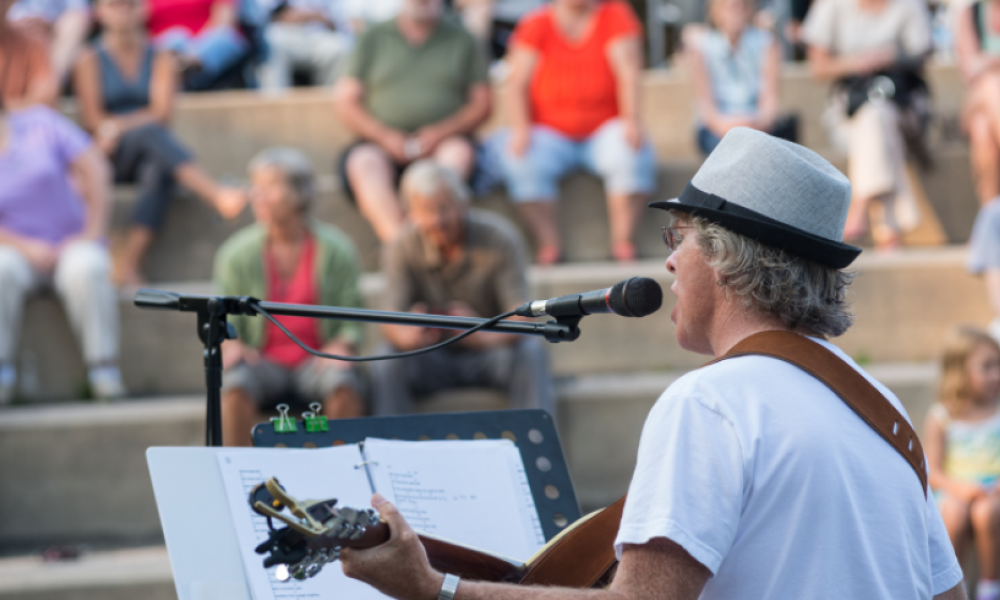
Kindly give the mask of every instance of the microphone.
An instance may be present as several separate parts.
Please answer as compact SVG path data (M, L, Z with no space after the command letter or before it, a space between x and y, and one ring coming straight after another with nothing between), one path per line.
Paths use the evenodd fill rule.
M538 300L526 303L517 308L515 315L527 317L549 316L558 317L579 317L599 313L612 313L626 317L643 317L658 311L662 304L663 293L659 284L651 278L634 277L618 283L609 288L577 294L573 294L547 300Z

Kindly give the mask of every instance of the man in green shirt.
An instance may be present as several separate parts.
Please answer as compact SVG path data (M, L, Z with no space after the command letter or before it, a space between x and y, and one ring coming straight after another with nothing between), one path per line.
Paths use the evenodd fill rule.
M469 135L490 116L491 94L486 66L476 40L457 23L442 18L442 0L403 0L402 10L397 18L368 28L361 37L335 92L337 110L343 122L361 139L345 151L341 161L341 169L346 191L372 225L381 241L387 242L395 238L403 221L396 185L402 169L417 158L431 158L467 179L474 165L475 149Z

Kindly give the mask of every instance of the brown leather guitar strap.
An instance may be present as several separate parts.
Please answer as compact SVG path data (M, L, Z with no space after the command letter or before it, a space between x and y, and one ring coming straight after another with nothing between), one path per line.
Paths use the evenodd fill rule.
M825 347L798 334L781 331L771 331L754 334L735 345L728 353L709 364L739 356L752 355L763 355L783 360L800 368L823 382L902 455L917 475L926 498L928 488L923 451L919 439L907 420L867 379Z
M739 356L762 355L780 359L800 368L823 382L900 453L916 473L926 498L928 488L922 446L913 429L903 415L863 376L825 347L798 334L773 331L755 334L741 341L726 354L708 364ZM521 584L590 588L602 580L616 563L613 543L618 531L626 496L555 539L542 555L533 562Z

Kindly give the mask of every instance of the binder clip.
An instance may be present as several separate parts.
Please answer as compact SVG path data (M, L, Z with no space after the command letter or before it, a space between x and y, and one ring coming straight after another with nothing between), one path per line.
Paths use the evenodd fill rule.
M319 414L322 407L320 403L312 403L308 406L312 411L302 413L303 419L307 433L329 432L328 422L328 418Z
M274 433L279 434L298 432L296 420L289 417L288 412L290 407L286 404L280 404L276 407L279 412L279 416L270 418L274 429Z

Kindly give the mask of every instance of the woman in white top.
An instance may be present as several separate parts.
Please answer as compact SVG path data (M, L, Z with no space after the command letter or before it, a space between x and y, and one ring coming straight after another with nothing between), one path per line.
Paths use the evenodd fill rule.
M738 127L747 127L772 133L778 111L778 86L780 67L780 52L774 37L768 32L749 24L754 8L751 0L710 0L707 18L713 27L697 35L690 58L699 115L698 144L703 153L709 154L729 130Z
M864 102L848 117L849 94L842 88L834 94L828 113L836 135L848 148L848 175L852 185L853 196L844 236L845 240L856 239L867 231L869 208L873 208L877 222L872 226L872 235L878 249L889 249L899 246L900 232L914 228L919 220L919 213L906 170L903 127L919 131L913 110L901 108L899 103L889 98L884 78L875 77ZM808 57L813 76L818 79L833 82L900 71L917 72L931 49L930 19L926 6L917 0L819 0L811 8L804 26L804 38L808 46ZM896 90L897 100L904 91Z

